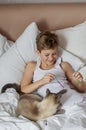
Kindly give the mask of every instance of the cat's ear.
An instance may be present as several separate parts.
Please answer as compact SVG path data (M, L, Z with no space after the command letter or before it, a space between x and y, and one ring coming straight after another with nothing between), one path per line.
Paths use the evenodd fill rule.
M62 90L56 94L57 99L60 100L60 99L64 93L68 92L66 91L68 90L64 89Z
M48 88L46 91L46 95L47 97L50 93L50 90Z
M66 93L67 91L67 89L65 89L61 90L61 91L57 93L57 95Z

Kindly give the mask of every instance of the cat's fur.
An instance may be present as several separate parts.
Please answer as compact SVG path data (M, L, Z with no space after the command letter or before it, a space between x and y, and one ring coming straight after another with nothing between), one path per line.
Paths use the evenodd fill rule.
M61 104L60 100L62 96L62 94L63 94L68 90L64 89L62 90L56 94L55 93L51 93L48 88L46 92L46 97L44 97L44 98L39 95L35 94L25 94L21 92L21 90L20 85L19 85L15 83L9 83L5 85L4 85L1 91L1 93L5 92L8 88L14 88L20 95L19 102L18 100L18 105L16 111L17 115L23 115L25 117L34 121L38 121L37 120L45 118L56 114L59 113L63 112L61 108L62 104Z
M62 105L60 101L60 99L63 93L64 94L67 90L65 89L61 90L59 93L55 94L56 93L51 93L48 88L46 92L46 97L44 97L44 98L38 95L32 94L25 94L21 96L20 97L17 108L17 110L16 110L18 115L22 115L27 118L31 120L36 121L40 119L44 119L45 118L56 114L60 112L58 111L61 111L61 105Z
M4 93L7 89L12 88L14 88L16 91L17 92L21 95L24 94L21 90L20 85L19 85L15 83L9 83L5 85L4 85L1 90L1 93Z

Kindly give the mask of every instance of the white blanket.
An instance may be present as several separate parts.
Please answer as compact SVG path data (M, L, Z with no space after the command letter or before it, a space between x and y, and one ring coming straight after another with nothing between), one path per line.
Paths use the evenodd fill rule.
M22 116L17 117L15 111L18 101L19 96L14 89L8 89L5 93L1 94L0 95L0 130L31 130L62 130L86 130L86 101L84 98L83 102L76 104L70 107L71 106L66 106L66 112L63 114L58 114L36 122L31 121L27 119Z

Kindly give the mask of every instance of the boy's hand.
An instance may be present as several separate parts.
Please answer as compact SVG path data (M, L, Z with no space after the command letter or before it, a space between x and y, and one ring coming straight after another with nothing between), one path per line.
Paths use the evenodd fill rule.
M45 84L51 82L55 77L56 76L50 73L47 74L46 73L42 79L41 79L44 85Z
M83 81L83 77L80 72L74 72L73 74L73 78L75 81L76 85L75 85L78 91L81 92L85 92L85 86L86 86L84 82Z
M73 77L76 81L77 80L81 82L83 81L83 78L80 72L75 72L73 73Z

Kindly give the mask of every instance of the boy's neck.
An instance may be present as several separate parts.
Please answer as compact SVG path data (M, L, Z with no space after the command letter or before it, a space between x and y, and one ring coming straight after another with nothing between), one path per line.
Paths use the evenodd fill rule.
M40 68L44 70L48 70L54 67L55 64L50 65L50 66L46 64L41 63L40 66Z

